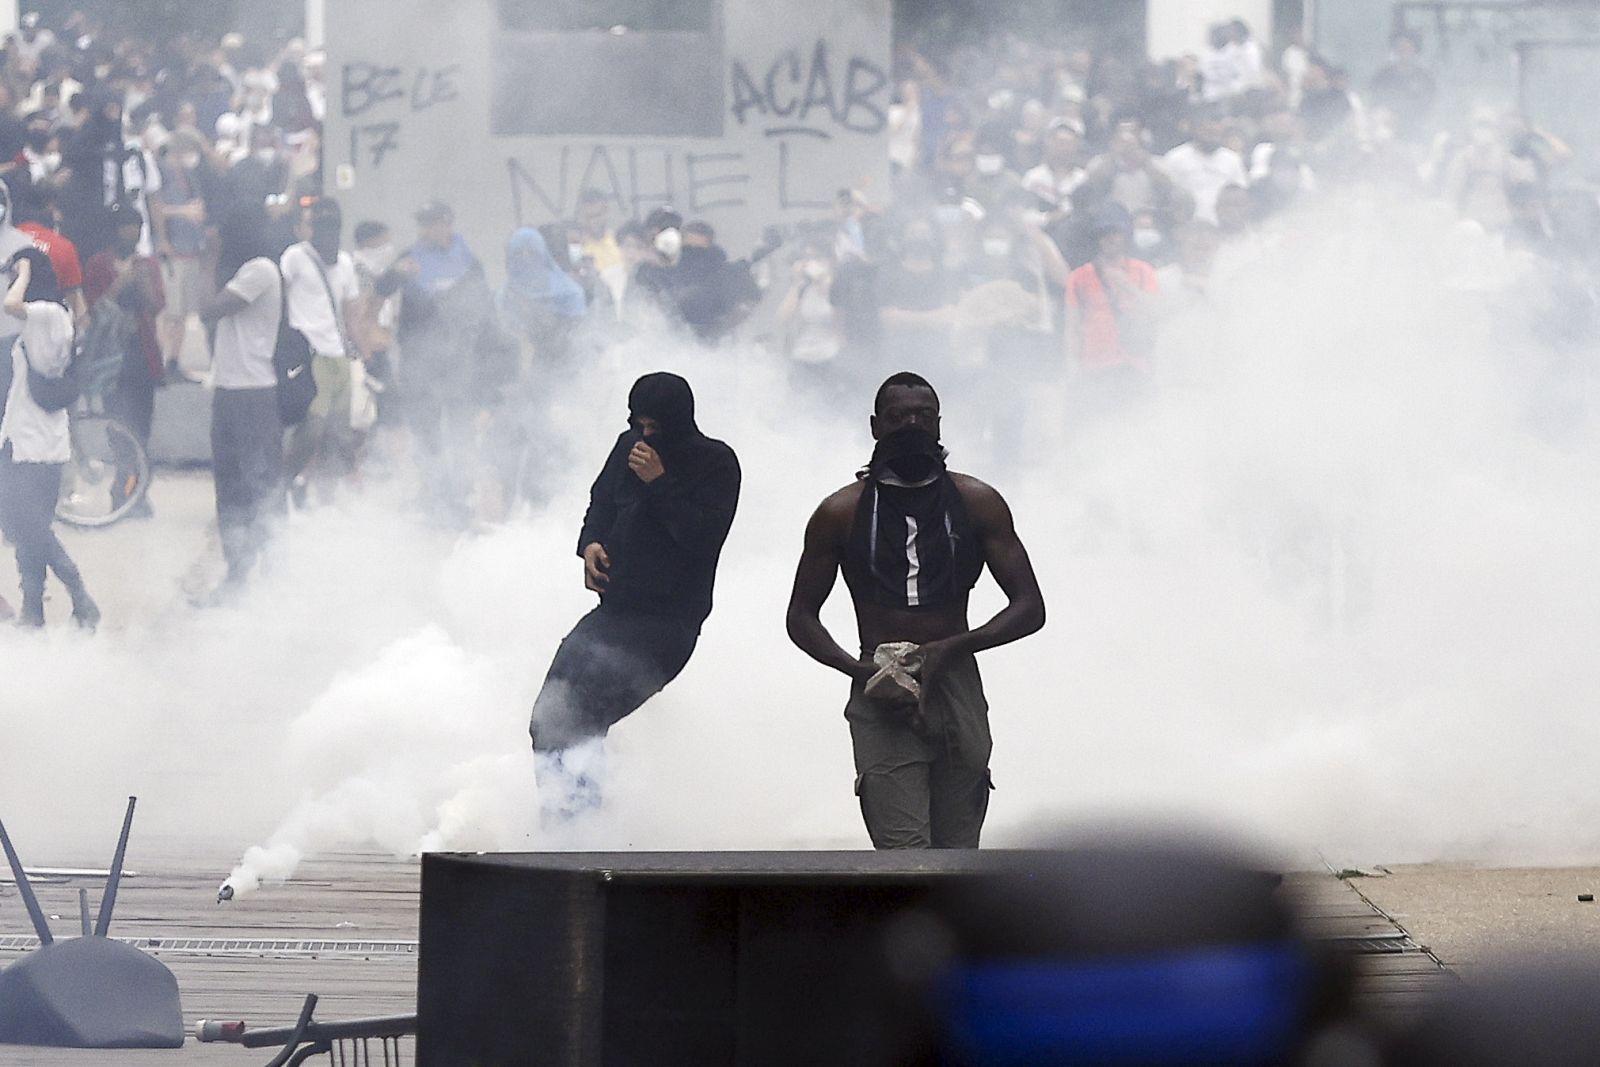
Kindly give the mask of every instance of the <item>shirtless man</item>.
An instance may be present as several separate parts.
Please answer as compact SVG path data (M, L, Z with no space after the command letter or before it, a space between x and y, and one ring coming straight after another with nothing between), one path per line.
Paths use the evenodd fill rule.
M973 654L1023 638L1043 627L1044 602L1026 550L1016 534L1010 509L998 492L978 479L945 469L938 395L924 378L904 371L888 378L878 391L870 424L876 444L872 461L855 482L825 499L809 521L787 615L788 636L809 656L853 679L845 714L850 725L863 818L875 848L977 848L988 802L991 741L986 704ZM899 641L917 646L905 661L921 692L913 699L904 689L886 698L868 697L866 684L880 671L872 656L879 646ZM841 568L854 605L862 654L854 657L835 641L819 618ZM1009 599L1006 608L976 630L968 626L968 597L985 564Z

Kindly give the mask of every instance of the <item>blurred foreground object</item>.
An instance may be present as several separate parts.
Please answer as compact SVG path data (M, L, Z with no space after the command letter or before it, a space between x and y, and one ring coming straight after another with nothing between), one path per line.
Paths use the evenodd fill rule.
M1171 837L1133 835L1092 839L1057 851L1002 854L999 866L980 881L960 887L928 913L907 915L889 935L892 968L915 990L929 1015L939 1052L926 1061L975 1067L1052 1064L1278 1064L1304 1062L1321 1035L1338 1027L1350 1012L1349 972L1341 956L1304 936L1279 891L1282 878L1241 850Z
M1119 1064L1375 1064L1374 1047L1351 1022L1349 969L1334 950L1306 938L1267 866L1244 853L1189 840L1128 836L1039 851L428 854L423 857L417 1051L426 1063L524 1063L533 1050L563 1065L713 1063L756 1067Z
M91 929L86 897L81 900L82 937L56 941L8 835L0 824L0 841L40 944L34 952L0 972L0 1044L85 1048L178 1048L185 1040L177 980L162 963L131 945L109 939L108 935L136 802L131 796L96 921Z
M1600 1014L1595 1011L1595 990L1600 987L1600 966L1592 960L1566 959L1526 960L1454 988L1450 995L1441 998L1416 1026L1389 1045L1384 1063L1412 1067L1489 1067L1493 1065L1536 1064L1546 1067L1586 1067L1600 1062Z

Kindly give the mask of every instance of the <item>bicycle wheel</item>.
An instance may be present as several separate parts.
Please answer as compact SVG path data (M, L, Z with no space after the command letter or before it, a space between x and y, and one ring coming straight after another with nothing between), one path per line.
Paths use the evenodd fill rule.
M71 424L72 458L63 471L62 486L56 509L57 519L70 525L89 528L109 526L132 512L144 498L149 483L149 462L143 447L131 431L115 419L102 415L74 415Z

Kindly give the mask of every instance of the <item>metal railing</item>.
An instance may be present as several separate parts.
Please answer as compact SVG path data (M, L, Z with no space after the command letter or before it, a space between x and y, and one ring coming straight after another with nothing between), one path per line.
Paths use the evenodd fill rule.
M327 1056L329 1063L338 1067L403 1067L404 1042L416 1035L417 1017L413 1014L320 1023L312 1020L318 997L308 993L296 1023L292 1026L251 1031L241 1022L216 1022L202 1020L195 1029L198 1041L233 1043L249 1048L279 1047L280 1051L264 1067L297 1067L316 1056Z

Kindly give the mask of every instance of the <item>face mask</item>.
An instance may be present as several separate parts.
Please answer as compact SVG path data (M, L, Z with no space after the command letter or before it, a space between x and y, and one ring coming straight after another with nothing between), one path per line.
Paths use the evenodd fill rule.
M1158 230L1150 229L1134 229L1133 234L1133 241L1136 247L1143 250L1149 250L1161 244L1162 236Z
M578 265L584 256L583 246L579 243L569 243L568 248L568 253L569 263L574 266Z
M985 238L982 243L983 252L986 256L997 259L1009 257L1012 251L1012 243L1008 238L1001 237L997 238Z
M670 259L676 259L682 249L682 241L681 234L676 228L667 228L657 234L654 241L654 246L658 252Z
M825 277L827 273L827 265L821 261L813 260L807 262L804 267L804 272L807 278L813 281L819 280Z
M932 484L945 470L945 452L934 433L917 426L907 426L886 435L877 442L869 468L873 477L881 482L907 487L916 487Z
M276 161L277 157L277 153L276 149L267 148L265 149L258 149L253 152L253 158L260 163L264 165L270 165Z
M179 163L182 168L188 170L193 170L199 166L201 158L199 154L195 153L187 153L179 156Z
M942 226L947 227L954 226L963 220L963 212L960 204L940 204L935 210L935 216Z
M44 155L41 160L46 169L52 171L59 169L62 158L60 152L52 152Z
M975 169L980 175L989 176L998 175L1004 168L1004 156L991 154L977 155L974 160Z
M988 98L988 105L992 110L1005 111L1012 107L1015 102L1015 93L1009 89L1001 89L992 92Z

